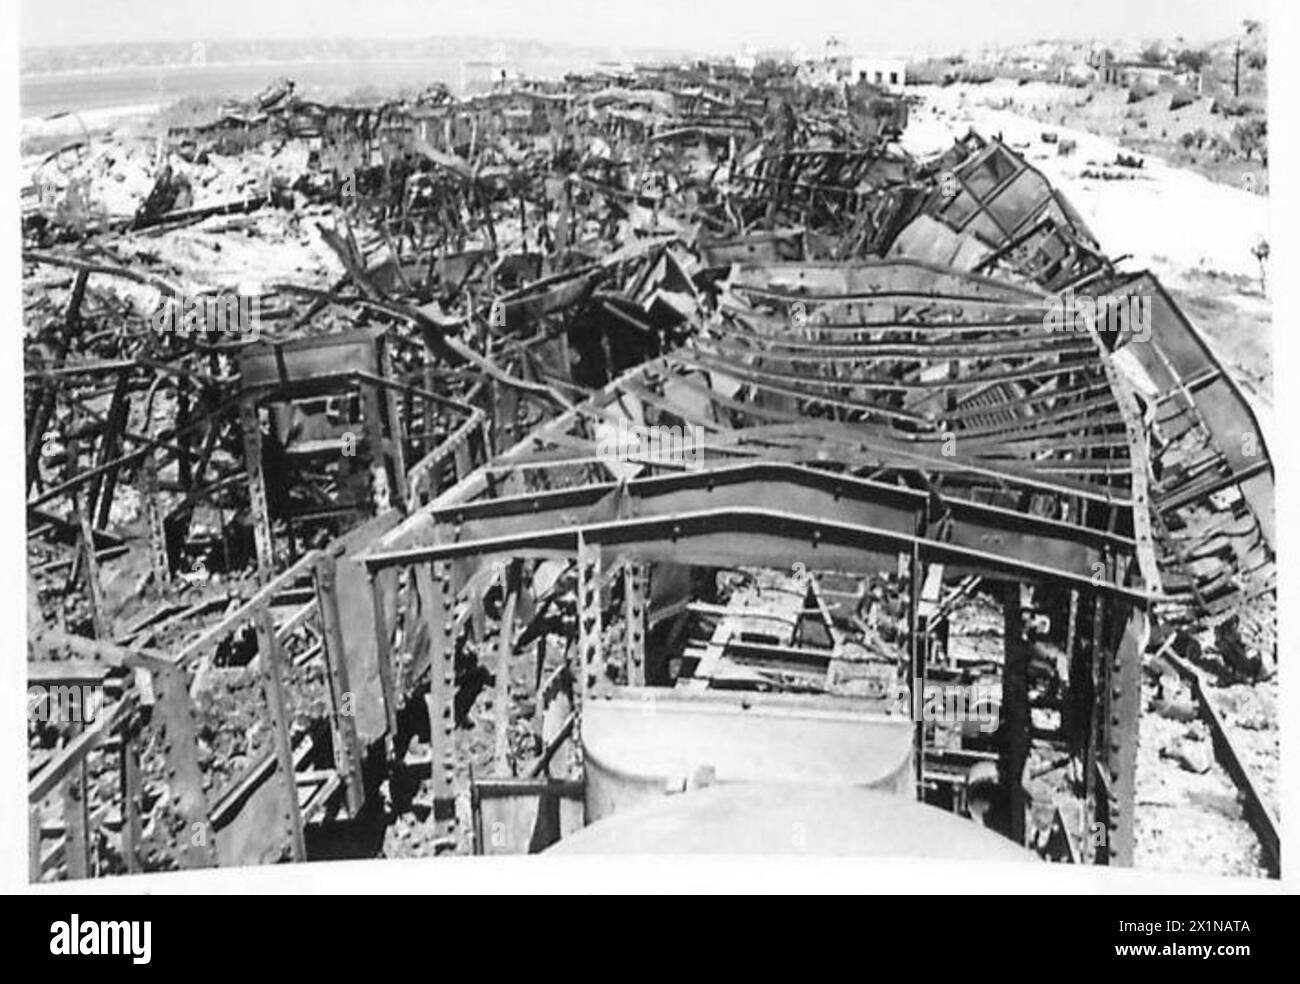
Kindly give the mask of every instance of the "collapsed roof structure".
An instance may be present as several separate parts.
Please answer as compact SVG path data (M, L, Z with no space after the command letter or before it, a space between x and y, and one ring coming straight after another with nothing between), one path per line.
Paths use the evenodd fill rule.
M83 720L40 720L31 727L32 878L389 852L383 831L426 790L433 834L411 851L538 851L615 812L624 832L599 847L644 848L631 812L665 792L739 783L858 786L947 808L1053 859L1132 864L1142 660L1216 628L1236 672L1257 679L1274 666L1272 464L1250 400L1151 273L1119 270L1062 195L1009 146L971 134L935 160L917 162L895 145L908 104L867 87L815 88L709 65L538 83L460 101L436 86L416 98L366 106L312 103L286 83L150 146L66 147L39 163L25 220L30 683L48 696L73 685L106 701ZM964 719L920 713L934 689L979 697ZM108 202L114 173L138 165L146 178L133 202ZM1257 830L1273 809L1256 795Z

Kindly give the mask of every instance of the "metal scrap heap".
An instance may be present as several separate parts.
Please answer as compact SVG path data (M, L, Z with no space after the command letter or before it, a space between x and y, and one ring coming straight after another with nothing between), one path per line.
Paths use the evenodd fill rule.
M1253 684L1275 671L1272 467L1254 409L1214 352L1150 273L1119 269L1064 198L1008 146L971 134L934 161L915 161L895 145L909 106L868 86L819 88L717 65L535 82L461 100L435 85L414 99L341 106L305 100L287 80L206 120L138 141L88 138L27 163L32 187L24 203L32 879L321 857L537 851L662 792L753 781L864 786L943 807L1055 860L1131 864L1144 657ZM933 693L975 697L963 718L926 713Z

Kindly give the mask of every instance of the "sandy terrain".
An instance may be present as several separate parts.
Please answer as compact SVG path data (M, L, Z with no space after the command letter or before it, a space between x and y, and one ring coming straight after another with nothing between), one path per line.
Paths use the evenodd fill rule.
M1151 269L1194 321L1246 378L1271 393L1271 314L1266 294L1261 288L1260 265L1251 249L1261 239L1268 239L1268 199L1125 148L1113 140L1077 129L1047 123L986 105L993 97L988 86L955 85L947 87L918 87L925 104L913 112L901 142L907 150L923 158L940 151L972 127L985 136L1000 135L1064 193L1111 256L1128 255L1127 269ZM1142 159L1142 168L1117 167L1114 162L1119 154ZM1061 140L1075 140L1076 150L1066 157L1057 152ZM1043 142L1043 133L1056 134L1057 143Z

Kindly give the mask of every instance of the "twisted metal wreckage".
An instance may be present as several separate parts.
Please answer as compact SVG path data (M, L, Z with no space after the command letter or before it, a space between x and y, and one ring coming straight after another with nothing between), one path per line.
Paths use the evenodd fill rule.
M30 725L32 879L376 853L387 819L418 804L431 812L435 849L494 853L562 849L763 848L792 805L824 819L812 847L868 851L856 828L915 853L1027 856L1131 864L1142 656L1217 625L1247 673L1269 672L1273 657L1273 471L1259 427L1239 386L1151 274L1118 270L1065 200L1010 147L971 134L938 159L919 163L893 145L908 106L869 88L819 89L703 66L537 84L459 101L434 88L418 98L366 107L314 104L284 85L205 124L175 129L151 157L151 186L133 213L95 213L67 163L88 147L59 150L44 163L56 187L25 213L30 685L103 694L96 715ZM257 290L255 335L205 332L223 290L209 268L275 237L300 242L315 234L346 272L328 285L289 276ZM1113 305L1150 297L1151 335L1140 343L1094 319L1054 331L1044 307L1068 291ZM980 722L912 713L934 686L983 694ZM1029 760L1044 753L1066 762L1048 799L1026 792ZM636 818L683 810L670 843ZM654 429L684 438L691 456L635 439ZM263 162L203 187L194 173ZM433 799L412 804L427 776Z

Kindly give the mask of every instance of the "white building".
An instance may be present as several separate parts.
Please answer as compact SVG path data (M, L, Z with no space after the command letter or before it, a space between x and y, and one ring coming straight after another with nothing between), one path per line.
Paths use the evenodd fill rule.
M905 59L873 56L854 56L851 60L851 82L865 81L870 84L880 86L887 89L901 89L906 83L906 63Z
M855 55L840 38L832 37L827 40L821 53L815 57L797 57L798 78L806 83L814 85L853 85L861 81L887 89L901 89L906 83L906 61L901 58L875 55Z

